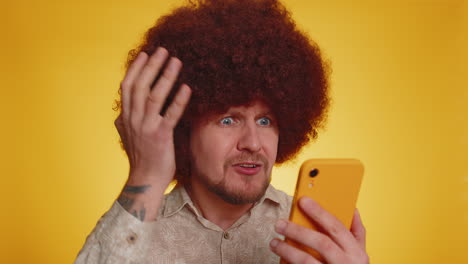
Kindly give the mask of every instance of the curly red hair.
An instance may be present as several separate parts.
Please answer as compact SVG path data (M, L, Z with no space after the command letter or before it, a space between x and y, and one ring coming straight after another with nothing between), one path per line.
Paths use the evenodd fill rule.
M181 83L186 83L193 89L192 97L182 118L174 132L177 164L177 180L182 180L190 175L190 154L189 145L190 125L196 118L210 114L225 112L229 107L245 105L259 99L269 106L276 118L279 130L279 142L276 163L282 163L294 157L305 144L317 137L319 128L323 127L329 103L328 90L328 64L322 59L319 47L297 28L289 13L283 5L276 0L199 0L189 2L185 5L160 18L147 32L139 47L130 51L127 63L127 67L133 62L138 52L143 51L150 55L160 46L165 47L171 55L180 59L184 65L177 82L167 101L171 102L175 92Z

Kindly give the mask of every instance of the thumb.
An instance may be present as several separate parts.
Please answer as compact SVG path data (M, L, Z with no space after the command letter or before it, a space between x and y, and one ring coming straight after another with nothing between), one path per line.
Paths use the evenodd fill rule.
M121 113L116 119L114 122L114 124L117 130L120 137L120 138L119 142L122 149L126 151L128 146L127 147L126 137L126 133L122 115Z
M353 235L361 247L361 248L365 250L366 248L366 231L365 227L364 227L359 213L357 208L356 207L350 230Z

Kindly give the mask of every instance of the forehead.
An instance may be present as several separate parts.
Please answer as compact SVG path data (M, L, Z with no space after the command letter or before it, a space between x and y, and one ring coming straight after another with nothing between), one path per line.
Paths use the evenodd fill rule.
M225 113L219 113L219 115L225 114L228 113L251 114L271 114L271 110L270 107L263 102L261 101L254 101L250 103L245 105L237 106L232 106L227 109Z

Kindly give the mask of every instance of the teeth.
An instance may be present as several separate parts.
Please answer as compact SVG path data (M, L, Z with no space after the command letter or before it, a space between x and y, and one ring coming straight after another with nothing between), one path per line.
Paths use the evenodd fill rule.
M251 168L255 168L256 166L257 165L249 164L241 164L240 167Z

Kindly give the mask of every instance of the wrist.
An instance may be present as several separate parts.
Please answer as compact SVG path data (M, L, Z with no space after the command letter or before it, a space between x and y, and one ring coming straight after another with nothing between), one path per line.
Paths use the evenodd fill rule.
M132 186L136 186L151 185L151 188L157 190L165 190L173 179L173 173L168 178L167 174L163 175L161 172L153 170L131 169L129 175L126 185Z

